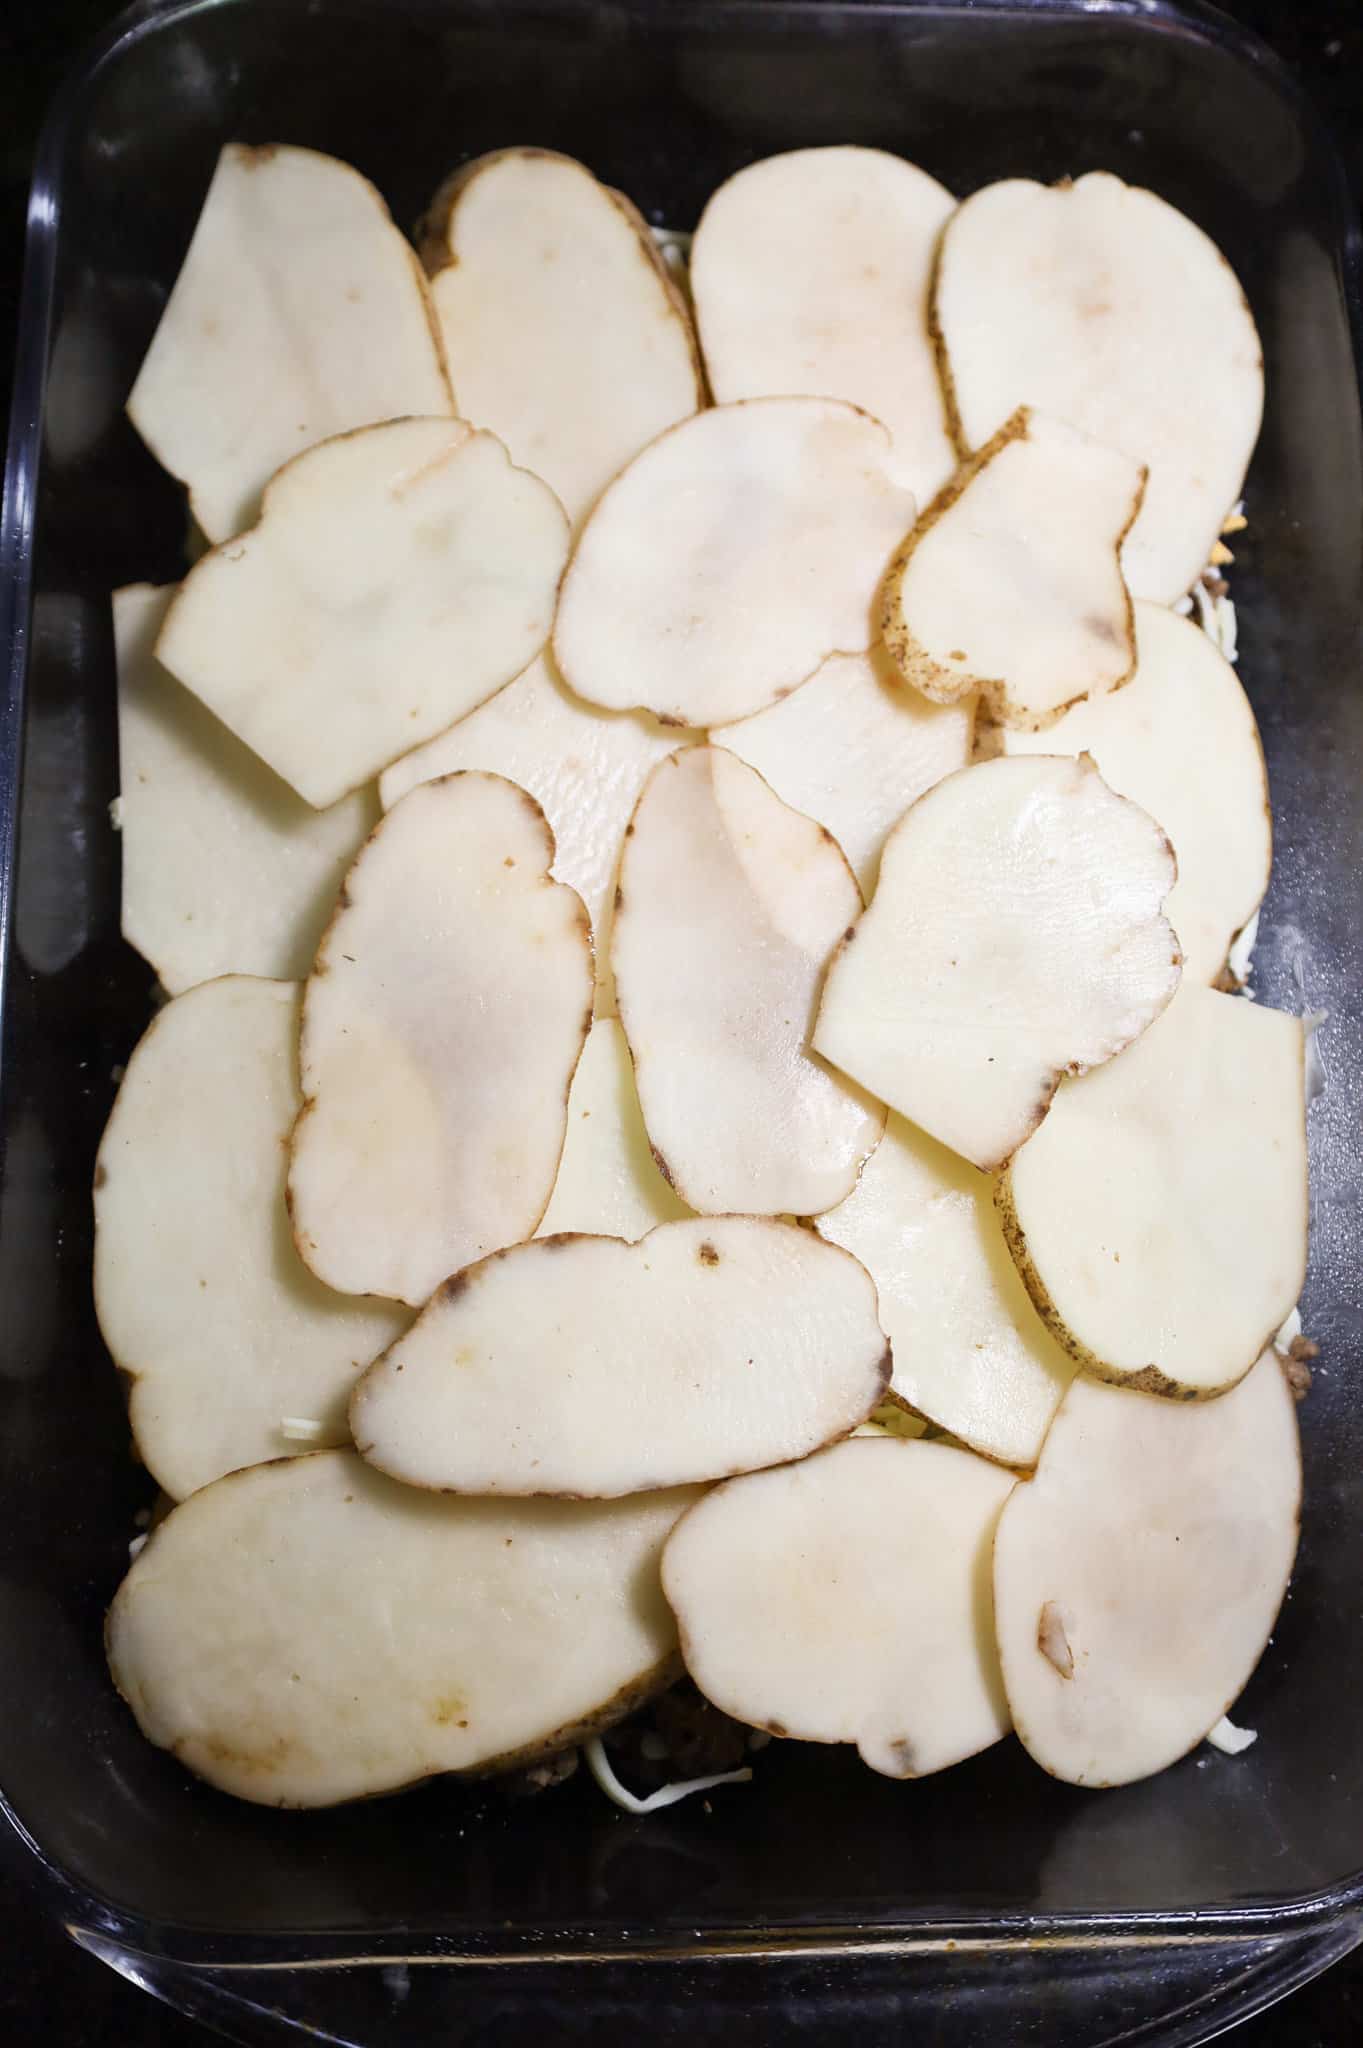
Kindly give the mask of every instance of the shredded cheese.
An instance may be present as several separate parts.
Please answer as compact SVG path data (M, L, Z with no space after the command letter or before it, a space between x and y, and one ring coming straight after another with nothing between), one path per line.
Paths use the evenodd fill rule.
M1228 1716L1223 1716L1207 1734L1206 1741L1221 1752L1230 1755L1240 1754L1254 1744L1257 1739L1257 1731L1241 1728L1232 1723Z
M731 1772L706 1776L667 1785L643 1798L631 1793L616 1776L599 1736L585 1742L584 1753L590 1770L598 1786L617 1806L634 1815L645 1815L670 1806L692 1795L724 1785L749 1782L753 1771L747 1766Z
M285 1415L280 1421L279 1432L284 1439L295 1442L319 1442L326 1433L325 1423L312 1419Z

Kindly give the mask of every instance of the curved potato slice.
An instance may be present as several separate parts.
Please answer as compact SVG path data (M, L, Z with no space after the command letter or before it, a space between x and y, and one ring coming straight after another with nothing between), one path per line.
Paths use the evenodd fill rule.
M1074 700L1116 689L1131 674L1135 659L1131 608L1119 565L1119 548L1141 502L1145 474L1137 464L1055 420L1022 407L927 510L890 566L882 599L881 627L884 643L905 681L936 703L952 703L979 693L994 720L1027 729L1053 722Z
M131 1427L142 1459L167 1494L180 1498L231 1470L280 1457L289 1449L280 1424L291 1415L318 1423L321 1442L346 1442L345 1406L358 1372L406 1326L407 1315L387 1303L348 1301L321 1285L295 1256L285 1205L285 1144L299 1101L294 1067L300 991L296 984L233 976L200 985L161 1009L132 1055L99 1149L95 1175L94 1292L99 1324L114 1361L128 1378Z
M974 706L939 706L905 690L882 647L865 653L833 656L793 694L764 711L718 730L716 740L759 772L782 800L829 829L841 847L864 893L873 888L884 837L910 804L947 774L970 763Z
M947 221L940 248L933 304L943 375L962 453L982 448L1021 404L1048 411L1149 469L1142 509L1122 549L1122 569L1133 596L1171 604L1198 578L1241 487L1260 426L1263 397L1262 355L1254 321L1238 281L1214 243L1192 222L1156 195L1101 171L1049 188L1020 178L976 191Z
M886 841L877 889L869 909L843 940L829 968L813 1036L814 1049L927 1132L985 1171L1001 1166L1044 1117L1059 1078L1107 1062L1142 1032L1173 995L1181 971L1177 940L1159 909L1176 876L1168 843L1154 820L1106 787L1088 758L984 761L945 779L913 806Z
M547 639L568 539L563 511L540 479L512 466L500 442L458 420L408 419L370 428L320 445L287 465L268 483L258 526L206 555L188 574L168 614L155 650L160 660L308 802L323 808L371 778L415 743L439 733L522 671Z
M212 541L222 541L251 522L268 478L287 461L324 439L362 426L409 415L450 415L454 406L422 270L376 189L351 167L331 157L299 147L228 145L222 150L188 252L127 404L130 419L162 465L188 486L194 516Z
M238 1797L274 1806L317 1807L396 1790L443 1772L485 1774L563 1747L618 1718L670 1679L676 1634L658 1583L660 1545L695 1493L689 1489L613 1503L501 1502L440 1499L397 1486L347 1451L331 1451L231 1475L182 1504L152 1534L112 1602L106 1632L111 1674L146 1735L203 1778Z
M563 1145L569 1087L592 1019L593 976L588 919L576 892L548 878L553 839L533 798L500 777L470 771L418 786L385 817L350 870L306 988L300 1046L303 1104L292 1134L288 1187L296 1244L306 1264L333 1287L421 1304L450 1272L533 1232L549 1201Z
M645 222L623 196L600 184L581 163L550 151L518 148L494 152L463 167L438 193L423 229L422 254L432 278L432 299L466 414L502 438L515 460L546 479L577 525L606 485L646 443L705 403L703 375L686 303L669 277Z
M584 528L563 583L552 643L563 677L578 694L609 709L644 708L675 726L708 726L736 720L776 702L811 676L830 653L865 651L874 639L872 605L890 553L914 518L914 499L892 476L889 438L883 426L852 406L820 398L770 398L711 408L658 437L605 491Z
M1118 1786L1167 1767L1197 1744L1236 1701L1266 1645L1291 1572L1297 1542L1301 1489L1300 1449L1293 1401L1277 1357L1270 1348L1236 1389L1212 1402L1184 1406L1076 1378L1053 1423L1034 1479L1017 1486L1000 1518L994 1549L995 1618L1003 1676L1018 1735L1035 1760L1054 1776L1078 1785Z
M113 593L113 613L118 679L123 935L150 963L171 995L228 972L296 980L305 977L344 872L379 815L372 790L356 791L321 813L305 803L164 669L152 651L173 591L140 584Z
M956 201L936 180L901 158L873 148L835 146L790 151L749 165L722 184L707 202L693 240L690 279L706 364L716 401L799 394L846 399L882 421L892 436L896 469L922 504L949 480L955 463L928 325L929 289L937 238Z
M590 1233L636 1242L656 1225L685 1217L689 1212L662 1175L650 1151L640 1109L627 1042L617 1018L600 1018L591 1026L569 1093L567 1131L553 1194L535 1236L544 1237L570 1232Z
M1301 1020L1189 982L1139 1041L1110 1066L1060 1086L1045 1122L1010 1163L996 1193L1010 1249L1043 1320L1083 1370L1155 1393L1184 1397L1214 1394L1243 1377L1299 1298L1306 1265L1307 1195L1303 1028Z
M1137 667L1123 689L1072 707L1057 724L1038 734L1003 732L1004 753L1090 754L1107 784L1157 818L1173 843L1179 876L1164 906L1184 952L1184 973L1192 980L1212 984L1222 976L1233 941L1254 915L1269 883L1272 825L1263 749L1252 709L1234 670L1199 626L1162 607L1141 602L1134 607Z
M880 1314L894 1351L890 1392L970 1447L1007 1465L1032 1465L1075 1368L1042 1324L1011 1261L994 1206L992 1183L969 1164L894 1115L847 1200L818 1219L819 1234L849 1251L864 1264L876 1285Z
M833 1447L797 1464L736 1479L714 1489L676 1526L663 1553L663 1586L678 1620L686 1667L704 1695L731 1717L801 1741L854 1743L871 1769L901 1779L927 1775L983 1750L1007 1732L1009 1722L993 1639L989 1574L995 1523L1014 1484L1013 1475L967 1451L908 1439L866 1437Z
M681 1197L699 1213L816 1214L844 1198L883 1128L883 1112L808 1052L809 1032L828 953L860 909L860 896L846 861L827 830L784 805L753 770L721 749L696 747L674 754L654 771L639 801L622 858L612 955L621 1018L633 1059L641 1107L655 1158Z
M802 1457L863 1423L884 1396L891 1364L871 1279L855 1259L802 1228L772 1219L733 1216L663 1223L635 1245L604 1236L562 1235L510 1248L453 1276L354 1391L349 1418L360 1455L408 1485L462 1493L608 1497L722 1477Z

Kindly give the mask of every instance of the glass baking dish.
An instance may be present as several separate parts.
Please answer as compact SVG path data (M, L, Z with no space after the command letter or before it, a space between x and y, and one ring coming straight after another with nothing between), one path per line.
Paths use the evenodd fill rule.
M1363 1401L1363 1174L1359 1153L1363 872L1363 468L1354 347L1360 253L1340 170L1307 105L1269 55L1209 11L1138 0L955 7L893 0L608 0L173 0L134 7L90 56L52 111L37 166L0 548L0 638L9 665L0 740L0 901L6 947L0 1207L0 1785L37 1882L75 1938L129 1976L248 2043L311 2036L360 2044L618 2038L832 2041L878 2029L941 2043L1198 2041L1282 1993L1354 1944L1363 1930ZM797 145L850 139L901 151L962 191L1009 172L1051 178L1100 166L1153 186L1209 229L1240 273L1263 331L1270 398L1234 572L1246 684L1259 714L1272 775L1278 853L1255 976L1264 1001L1319 1012L1326 1090L1311 1112L1315 1219L1305 1324L1323 1350L1304 1420L1308 1508L1299 1569L1277 1632L1240 1712L1260 1741L1236 1760L1203 1752L1151 1782L1097 1795L1054 1784L1006 1744L937 1780L894 1786L841 1752L773 1745L751 1787L637 1822L581 1783L525 1804L455 1785L330 1813L285 1815L231 1804L144 1743L106 1680L99 1627L145 1493L90 1302L90 1168L117 1074L146 1019L151 975L118 936L118 845L106 808L118 789L108 591L182 567L184 506L123 419L122 404L186 244L218 147L228 138L303 142L341 155L372 176L406 225L457 160L510 141L578 154L659 222L690 227L711 187L749 158Z

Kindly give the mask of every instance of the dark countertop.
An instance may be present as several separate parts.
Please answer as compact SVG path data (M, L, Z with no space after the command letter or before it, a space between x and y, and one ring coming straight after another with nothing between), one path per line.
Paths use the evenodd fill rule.
M26 1887L23 1852L7 1831L0 1838L0 1923L5 1931L0 1987L0 2036L24 2045L41 2040L52 2048L201 2048L211 2038L200 2026L178 2018L71 1945L36 1907ZM17 316L24 211L30 156L45 104L82 45L120 11L110 0L7 0L0 23L0 390L8 390L11 344ZM1363 0L1220 0L1225 11L1266 38L1297 71L1335 130L1363 205ZM1236 2048L1355 2048L1363 2039L1363 1954L1362 1948L1318 1981L1234 2033Z

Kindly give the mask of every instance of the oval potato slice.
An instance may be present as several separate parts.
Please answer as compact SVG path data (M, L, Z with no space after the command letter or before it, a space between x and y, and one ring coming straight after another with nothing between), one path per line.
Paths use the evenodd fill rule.
M688 1489L602 1504L446 1500L396 1486L348 1451L331 1451L230 1475L178 1507L152 1534L112 1602L106 1632L110 1671L147 1737L201 1777L235 1796L273 1806L316 1807L397 1790L439 1773L489 1773L558 1749L619 1718L667 1681L675 1667L675 1631L658 1583L660 1545L695 1493Z
M661 1173L651 1153L642 1118L628 1046L618 1019L600 1017L591 1027L569 1093L567 1130L552 1197L535 1235L543 1237L570 1232L596 1234L635 1242L660 1223L678 1220L689 1213Z

